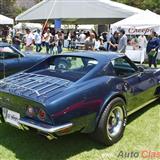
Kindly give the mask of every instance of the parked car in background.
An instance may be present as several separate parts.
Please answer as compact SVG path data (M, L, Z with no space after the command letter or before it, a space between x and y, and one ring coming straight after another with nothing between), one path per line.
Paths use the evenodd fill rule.
M160 97L160 69L143 69L142 67L138 67L128 58L124 54L112 53L80 52L75 53L70 53L53 56L48 58L42 62L25 71L8 77L0 81L0 103L2 119L10 124L22 129L34 129L41 133L50 139L77 131L84 133L91 133L100 142L106 145L111 145L117 142L123 135L127 121L127 116L138 110L148 104L156 100Z
M48 57L47 55L38 54L34 53L23 53L21 52L11 45L7 43L1 42L0 43L0 78L3 78L12 74L26 69L31 67L32 66Z

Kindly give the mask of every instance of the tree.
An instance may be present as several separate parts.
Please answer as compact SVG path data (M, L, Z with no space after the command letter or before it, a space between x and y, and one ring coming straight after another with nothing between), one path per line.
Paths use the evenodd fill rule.
M0 0L0 14L2 14L12 18L14 18L19 14L26 10L26 8L22 7L20 7L16 6L16 0ZM38 3L43 0L33 0L35 3Z
M159 9L160 5L160 1L158 0L144 0L143 3L143 8L145 9L149 9L155 12L157 12Z
M1 14L4 14L5 15L13 18L14 17L16 12L15 11L16 9L15 4L16 0L0 0L0 8Z
M144 9L148 9L154 12L159 13L160 13L160 9L159 8L160 4L160 0L113 0L119 2L132 6L140 8L146 10Z

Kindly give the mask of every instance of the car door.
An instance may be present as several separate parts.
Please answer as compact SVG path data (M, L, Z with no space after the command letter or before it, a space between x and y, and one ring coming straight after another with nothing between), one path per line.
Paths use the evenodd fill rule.
M155 80L152 72L139 71L137 67L135 66L133 62L131 62L128 58L124 56L116 59L112 62L116 75L122 78L124 82L124 88L127 99L127 110L130 111L144 104L148 101L152 99L153 99L155 90L156 82L156 80Z

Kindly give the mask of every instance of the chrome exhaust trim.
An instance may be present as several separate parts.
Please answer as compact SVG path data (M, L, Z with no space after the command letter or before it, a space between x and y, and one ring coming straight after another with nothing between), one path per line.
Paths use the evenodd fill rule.
M45 133L49 133L47 134L52 133L59 132L59 131L72 127L73 125L72 123L68 123L63 125L55 126L50 125L42 123L43 122L37 122L33 120L31 120L27 118L21 118L18 122L19 124L23 126L24 124L24 126L33 128Z
M57 139L57 137L50 133L39 132L37 133L45 137L49 140Z

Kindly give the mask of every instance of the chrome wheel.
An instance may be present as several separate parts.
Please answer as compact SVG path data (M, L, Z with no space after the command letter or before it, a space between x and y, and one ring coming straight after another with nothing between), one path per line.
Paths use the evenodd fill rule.
M95 139L104 144L108 146L110 146L119 141L122 137L125 129L127 118L126 108L126 104L125 102L122 98L118 97L117 97L113 99L112 99L106 106L101 116L100 120L96 129L94 133L94 135Z
M118 106L114 107L110 112L107 120L107 127L106 125L107 129L107 132L109 137L112 138L119 134L121 131L121 129L123 125L124 115L122 107Z

